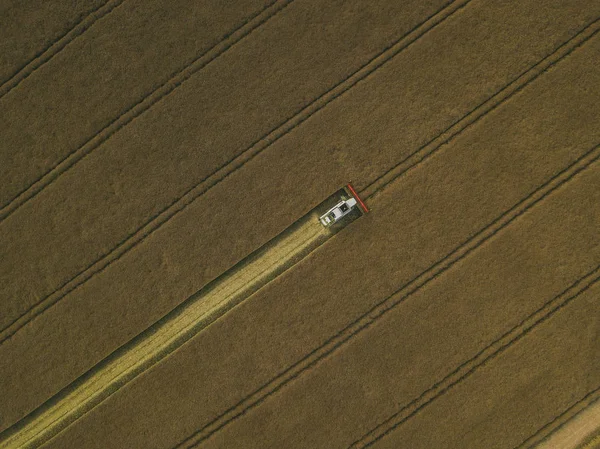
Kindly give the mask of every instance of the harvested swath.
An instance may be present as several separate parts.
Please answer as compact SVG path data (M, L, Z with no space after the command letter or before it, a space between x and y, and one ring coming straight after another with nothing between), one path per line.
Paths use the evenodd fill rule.
M101 325L98 319L93 323L89 323L89 325L85 325L84 323L78 324L80 320L86 320L85 316L89 316L89 309L85 306L85 313L83 309L80 311L85 314L80 318L75 319L71 322L76 323L72 326L79 328L79 327L84 328L86 333L87 337L84 336L83 339L77 338L75 344L83 344L86 338L91 338L90 329L102 329L103 339L99 340L105 349L101 352L108 350L105 354L109 353L118 345L124 343L118 339L112 343L114 346L110 347L108 341L109 336L106 330L107 328L111 328L110 332L114 332L117 330L124 333L118 338L127 338L122 336L126 334L131 335L130 331L126 329L121 329L117 326L116 329L107 323L106 325ZM178 286L174 284L165 284L163 288L166 290L171 290L168 297L175 297L184 298L188 296L193 293L193 285L187 283L182 286ZM277 209L281 209L282 205L274 203L266 207L271 207L271 211L265 211L265 216L272 217L274 221L269 225L277 224L277 220L274 217L283 217L286 212L278 212ZM81 369L84 373L90 366L85 366L89 361L90 355L86 349L85 354L82 354L81 360L78 361L79 365L77 367L71 366L66 366L65 369L73 369L73 372L76 372ZM32 358L33 359L38 356L41 357L38 364L37 362L34 366L44 366L45 362L41 361L49 357L63 357L59 354L65 349L57 348L57 351L50 351L47 353L36 355L35 353ZM152 317L148 318L140 314L136 318L140 322L133 323L129 323L129 325L135 328L142 329L154 322L156 318L152 321ZM157 296L160 297L163 293L160 295L156 295L156 287L152 285L143 285L142 288L150 287L150 291L148 293L140 294L139 299L143 301L145 305L148 297L153 297ZM118 312L122 306L116 305L114 309L111 307L107 308L110 310L101 311L100 313L105 314L105 313L110 314L114 312L115 313L122 316L116 316L113 320L122 320L123 314ZM36 323L37 329L43 328L51 323L53 319L58 316L60 320L64 319L60 317L60 313L57 313L47 320L43 320L45 321ZM71 307L75 307L78 314L79 312L79 307L83 306L84 304L80 302L71 302L65 306L69 313L72 313L73 309ZM117 288L121 288L119 286L123 285L122 281L114 281L109 282L105 282L101 283L105 286L101 288L106 288L107 285L113 285ZM160 312L165 313L174 306L171 304L167 303L165 304L161 304L162 309L155 313L160 316L159 314ZM190 231L185 231L184 234L194 234L194 229L198 227L198 220L196 216L191 220L195 224L195 228ZM99 299L97 300L91 300L86 304L105 304L106 299ZM54 344L53 341L58 341L58 336L46 339L43 339L47 342L45 343L50 345ZM33 375L34 371L27 369L24 374L24 376L19 377L23 381L29 375ZM126 271L121 274L128 279L127 282L128 282L135 277L135 273L132 278L132 274ZM102 290L94 291L92 288L92 295L98 295L98 298L102 298L104 295L102 292L106 290ZM329 165L324 165L318 168L325 173L331 172ZM300 190L306 190L302 186L308 184L304 182L300 182L300 187L294 186L295 189ZM45 382L49 383L56 381L50 376L45 376ZM119 296L119 292L116 295L112 293L105 296L109 298L113 298L117 299ZM294 200L299 196L294 194L292 190L290 195L285 195ZM298 208L291 202L288 210L295 210ZM38 384L35 388L43 389L48 388L47 385L40 385ZM10 351L23 346L19 346L19 344L11 346ZM314 145L297 145L300 147L317 147ZM301 179L302 178L297 178L287 182L294 183L298 183L297 179ZM184 290L181 293L174 294L175 290L170 289L180 289L176 291ZM135 269L138 270L140 266L144 266L134 264ZM216 210L216 207L208 207L208 210ZM75 351L75 347L70 347L68 351ZM173 244L169 242L167 247L172 248ZM327 180L333 183L340 182L335 180ZM66 333L72 330L69 328L65 328ZM390 148L391 152L395 152L395 148ZM219 266L214 266L215 270L219 270ZM64 385L68 384L72 379L62 384ZM58 311L60 312L64 312L65 308L63 308ZM215 220L215 217L210 217L211 220ZM56 390L50 392L51 396ZM227 259L222 262L227 264ZM32 389L32 396L36 396L35 395ZM108 322L114 322L111 318ZM23 364L28 363L24 359ZM90 294L89 289L86 293L86 294ZM144 307L142 309L146 310L148 308ZM276 168L278 166L276 162L275 164ZM190 267L190 269L194 268L194 272L195 271L194 267ZM186 294L186 290L190 292ZM320 196L317 193L316 197ZM268 226L268 223L263 223ZM144 283L143 278L141 283ZM249 242L252 244L257 244L255 243ZM155 312L153 309L152 311L154 314ZM283 153L287 153L284 150ZM300 170L300 167L296 168ZM309 173L308 169L306 173ZM261 197L258 194L257 197ZM285 207L289 207L286 204ZM183 286L186 289L182 289ZM51 330L48 327L47 330ZM212 240L210 243L213 244ZM281 215L276 215L279 213ZM585 134L582 136L585 137ZM314 162L314 160L310 162ZM97 286L98 284L94 284ZM292 172L293 170L289 171ZM217 202L218 205L218 199Z
M4 432L0 448L35 447L41 445L115 393L145 371L166 357L229 310L296 263L334 234L320 226L317 213L311 213L284 233L221 276L136 338L115 352L80 378L77 382L66 389L17 426Z
M584 148L582 148L581 144L585 142L585 139L579 140L579 135L577 139L578 144L573 146L578 148L577 149L576 151L570 150L574 152L572 153L567 153L569 152L563 153L561 153L564 157L566 153L567 154L570 156L574 157L573 158L581 154L580 152L584 150L586 148L589 148L587 145L584 145L585 148ZM432 159L428 159L426 164L421 165L419 168L423 170L426 170L428 166L430 168L432 163L431 160ZM591 139L595 142L593 143L597 143L597 139L594 140L593 137L593 133L589 133L587 136L589 138L593 138ZM236 173L231 176L239 180L241 175L238 173ZM376 175L382 172L380 171L382 170L376 171L378 170L374 170L371 174L375 174ZM532 183L532 187L539 185L536 183ZM498 193L497 191L495 192L491 192L489 193L494 195ZM410 145L411 148L415 148L419 146L416 146ZM252 165L255 167L259 164L256 163ZM281 167L285 167L285 164L281 164ZM432 176L432 179L435 179L435 176ZM519 184L521 187L525 184ZM513 203L508 202L507 205L511 204ZM499 208L498 210L503 210L503 208ZM445 242L441 242L445 245L447 243ZM294 135L290 135L290 138L294 137L292 136ZM283 148L286 148L285 144L284 146L283 144ZM450 239L453 237L449 236L449 240ZM566 161L564 162L570 162L570 160ZM583 126L583 129L585 129L585 126ZM293 133L296 135L299 133ZM516 167L514 170L518 170ZM489 213L489 209L485 209L488 211ZM441 179L446 179L442 177ZM405 182L405 180L404 180L401 182ZM132 327L135 327L133 324ZM447 218L449 217L445 217L443 218ZM462 240L458 240L456 241L460 241ZM392 135L392 133L389 134ZM547 173L552 173L550 172L549 172ZM369 178L367 177L366 177L367 179ZM446 232L446 230L443 231ZM372 278L375 279L375 277ZM140 323L136 324L139 325L139 324ZM39 329L39 328L40 327L36 328ZM511 169L512 171L512 166ZM98 285L97 283L96 286Z
M596 147L594 151L578 163L552 177L550 181L471 239L463 244L424 273L369 310L341 331L329 338L324 345L310 353L267 385L247 397L189 438L177 446L184 448L194 447L243 416L250 410L260 405L292 381L298 378L353 339L361 332L367 329L389 312L429 283L436 279L536 205L600 158L600 147ZM500 348L483 360L478 360L479 364L484 363L517 340L531 328L549 317L582 292L598 281L598 266L591 273L574 284L575 294L569 295L571 287L557 298L552 298L530 317L512 329L503 337L508 342L496 341L489 346L494 347L500 342ZM411 417L436 397L427 398L427 394L434 390L437 395L443 394L447 389L464 379L479 366L472 361L482 356L478 355L459 366L444 380L427 389L423 395L428 401L421 404L408 416L403 416L404 409L394 414L365 437L355 443L356 447L367 447L374 443ZM419 397L413 403L419 404L423 397ZM461 373L458 379L452 377L457 373ZM467 373L460 372L466 367Z
M201 187L205 188L199 194L189 195L183 205L177 203L173 206L181 206L173 212L152 217L149 223L144 227L151 230L133 235L129 235L126 239L121 241L118 246L107 254L105 254L109 260L101 260L88 266L84 271L69 279L61 285L59 289L48 295L39 299L37 303L30 311L18 318L4 330L2 340L8 338L29 321L55 302L66 295L119 258L130 249L134 247L151 232L156 229L196 198L200 194L206 191L205 185ZM567 45L567 49L571 49L581 41L587 39L590 33L593 33L595 29L595 24L592 25L582 32L583 36L576 36L572 45ZM391 57L394 53L393 52L385 57ZM540 65L545 65L545 61L541 61ZM421 157L421 153L417 153L417 157ZM559 49L558 54L560 55L562 49ZM213 187L209 183L208 188ZM222 179L217 179L217 183ZM460 5L454 7L460 8ZM369 69L374 70L376 67ZM384 62L388 59L384 58ZM129 237L133 237L130 241ZM228 166L229 162L225 165Z

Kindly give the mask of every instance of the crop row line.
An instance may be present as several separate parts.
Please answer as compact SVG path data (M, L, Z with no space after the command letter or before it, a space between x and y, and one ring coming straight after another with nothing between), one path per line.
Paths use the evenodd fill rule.
M420 396L393 414L351 445L352 449L361 449L369 447L390 433L432 402L443 395L455 386L486 365L526 335L534 328L551 317L593 286L600 278L600 266L598 266L576 281L558 295L546 302L538 309L480 351L474 356L464 362L443 378L424 391Z
M258 388L225 411L220 414L193 434L177 444L176 448L191 448L204 441L221 429L259 405L306 371L320 362L355 336L375 323L379 318L448 270L497 234L518 218L600 158L600 145L597 145L582 156L576 161L556 174L549 180L510 209L506 211L468 240L456 248L429 268L418 275L335 334L320 346Z
M241 24L224 36L219 42L172 75L158 86L142 96L140 100L125 109L99 131L94 134L82 145L69 152L58 164L40 176L0 208L0 223L6 219L24 204L35 197L44 189L119 131L149 109L167 96L197 72L201 70L255 30L288 5L295 0L274 0L265 7L244 20Z
M236 156L225 163L214 172L194 186L159 212L151 217L139 228L125 237L114 247L100 256L100 258L69 279L53 292L43 297L0 332L0 346L34 318L42 313L80 286L118 260L201 196L260 154L271 145L300 125L309 118L376 70L451 15L468 4L472 0L461 0L451 2L429 17L371 59L360 68L312 101ZM277 3L278 8L273 14L280 10L292 0L285 3ZM268 18L262 18L263 23Z
M173 78L121 115L87 143L94 143L87 149L85 145L74 152L57 167L65 165L65 169L59 172L52 171L55 175L50 182L89 153L138 116L162 99L189 78L280 11L294 0L277 0L261 11L250 18L240 27L233 32L229 34L227 38L197 59L189 66L180 72L177 77ZM27 310L0 331L0 345L11 337L34 318L42 313L61 299L116 261L127 252L132 249L146 237L167 221L172 215L164 217L164 213L174 206L179 199L177 199L159 213L153 216L140 228L128 235L109 250L101 255L98 259L64 282L51 293L41 298ZM7 217L0 211L0 219ZM44 188L45 184L38 189L36 194Z
M597 25L600 19L596 19L589 25L579 32L575 37L561 45L555 52L523 73L488 100L480 105L432 139L387 172L379 176L366 187L362 193L365 198L372 197L383 190L393 181L418 165L434 153L442 146L449 142L488 113L492 111L509 98L521 91L536 79L597 34L599 30ZM436 384L427 390L423 394L401 410L391 416L362 438L351 445L352 448L367 447L371 445L368 441L376 441L399 424L397 417L415 402L421 401L424 396L440 385ZM474 358L460 366L440 382L444 382L452 377L468 363L476 359ZM381 432L376 436L381 429L393 421L389 430ZM511 329L510 334L515 329ZM480 357L481 353L475 357ZM498 354L493 354L492 358Z
M161 319L118 348L71 383L40 405L32 412L0 433L0 448L25 447L38 447L46 442L146 371L169 355L253 293L286 271L317 248L329 233L325 232L320 224L313 222L311 215L288 228L272 241L257 250L206 286L189 297Z
M368 184L360 193L366 199L372 198L385 189L392 181L414 168L469 127L476 123L483 117L497 108L507 100L523 90L534 81L595 36L600 30L600 17L590 23L568 40L559 46L550 54L524 71L492 96L478 105L426 143L388 170L380 175Z
M308 118L308 117L324 107L324 106L338 97L353 86L355 84L362 79L369 75L386 62L390 59L396 54L400 52L402 49L399 50L397 50L397 52L390 56L391 55L386 55L387 57L388 58L383 61L379 61L379 65L374 68L371 68L371 70L360 78L354 81L354 83L348 86L345 86L345 89L341 92L337 92L323 104L322 105L318 105L318 109L314 110L307 116L293 124L292 127L283 132L284 133L273 138L273 140L268 141L266 145L262 148L259 150L261 151L263 150L276 140L278 139L289 132ZM467 1L460 4L454 9L450 11L450 13L445 16L438 21L429 28L423 32L418 36L411 42L408 43L407 46L415 40L419 38L428 31L438 24L443 20L448 17L454 12L459 9L465 6L470 0L467 0ZM537 72L536 76L531 79L526 80L526 84L528 84L534 80L532 79L534 79L542 73L548 70L549 67L547 67L540 72L538 74L537 71L539 68L540 62L526 72L524 74L531 73L532 70ZM378 187L374 190L373 189L373 194L377 192L378 190L382 189L389 184L395 178L400 175L398 174L392 179L388 179L385 183L381 184L377 184ZM512 91L510 95L506 96L500 101L492 106L489 110L486 110L484 114L488 112L496 107L505 100L521 89L517 89L514 91ZM470 121L467 125L463 127L458 131L453 130L453 134L452 135L448 140L464 130L467 127L475 121ZM451 126L451 128L458 124L463 122L463 120L469 118L467 119L472 120L471 114L474 112L472 110L469 114ZM182 210L196 198L205 192L202 192L195 197L190 200L186 203L180 209L175 212L176 213ZM574 164L576 164L581 161L584 157L588 156L596 150L597 150L597 146L594 149L587 153ZM367 188L371 187L377 181L383 178L383 176L379 176L377 180L370 184ZM561 175L561 173L565 171L563 170L562 172L556 175L549 181L546 185L556 178ZM349 79L354 75L351 75L351 77L347 78L341 82L335 87L337 87ZM247 162L247 160L244 162L239 166L234 169L234 171L238 169ZM561 46L561 48L568 44L567 43L571 42L573 38ZM394 169L400 165L401 164L398 164L391 170L385 173L388 173L394 170ZM579 33L578 34L578 35L589 29L590 25L588 27ZM288 120L289 121L284 122L284 124L292 120L293 119L297 117L295 116ZM499 221L502 216L494 222L490 226L494 225L495 223ZM150 232L143 237L144 238L156 229L152 229ZM576 48L577 47L573 47L567 54L568 54ZM445 135L444 133L449 130L446 130L446 131L436 138L437 139L442 135L446 136ZM502 89L502 91L503 91L508 88L511 84ZM257 155L258 153L251 155L250 158L251 158ZM475 120L478 120L483 114L478 116ZM485 104L489 106L489 99L488 101L483 104ZM576 45L578 46L582 45L583 42L581 42ZM172 216L172 215L165 219L165 221L171 218ZM447 142L447 140L440 144L440 146ZM536 202L541 200L544 197L537 199ZM219 182L223 179L216 181L214 185ZM315 103L318 99L312 102L311 105ZM567 55L565 54L559 59L561 59ZM372 60L367 63L368 64L369 64L374 61ZM231 171L230 173L226 174L225 177L232 173ZM444 10L442 8L442 10L438 12L438 14ZM324 98L324 93L320 98ZM474 109L476 110L483 105L481 105L477 108ZM553 65L558 61L556 61L551 64ZM331 89L328 93L333 91L333 89ZM511 222L512 220L517 217L512 217ZM492 98L494 98L499 94L497 94ZM279 129L281 126L276 129L276 130L280 130ZM209 186L207 190L213 186ZM517 80L516 79L513 83L517 82ZM525 85L524 84L521 88L525 87ZM427 283L428 281L433 279L433 278L426 281ZM558 186L553 187L557 189ZM468 241L464 243L466 244L470 241ZM421 285L417 287L419 288L423 285ZM408 293L412 295L413 292ZM247 150L249 150L253 147L251 147ZM419 151L421 150L417 150L417 154ZM140 239L136 244L139 243ZM593 33L595 34L597 30ZM588 40L591 36L587 38ZM394 47L395 44L391 46ZM406 171L405 169L402 173ZM131 246L128 250L132 248ZM452 264L456 262L455 260ZM246 401L244 399L242 402ZM428 20L432 18L430 16L430 18ZM386 51L388 50L384 50L384 52ZM381 53L380 55L377 57L381 56ZM544 59L544 60L548 58L548 57ZM364 68L366 65L362 67ZM456 249L460 249L460 247ZM446 267L443 271L445 271ZM415 163L413 166L416 165ZM571 168L572 166L568 167ZM490 238L491 236L487 237ZM424 22L425 23L428 21ZM359 71L361 70L360 68ZM357 73L356 71L355 74ZM521 82L523 81L522 79ZM417 162L418 163L421 161ZM532 196L528 197L529 198ZM505 215L504 213L503 216ZM484 242L479 242L482 243ZM434 267L436 266L435 264Z
M45 48L36 54L34 57L19 68L0 86L0 99L6 95L37 70L52 59L57 54L81 35L87 30L97 21L111 12L117 7L125 1L123 0L110 0L99 6L93 10L79 21L76 25L65 33L54 40ZM4 208L4 205L0 210Z
M539 444L548 435L542 436L543 435L563 424L571 417L579 411L596 400L600 398L600 384L597 387L591 390L542 427L536 431L536 433L514 448L516 449L520 449L526 446L531 449Z
M383 308L383 313L392 308L407 296L413 293L438 276L479 246L552 192L600 157L600 146L597 145L582 155L574 162L554 175L545 183L495 220L424 272L419 275L382 302L350 324L300 360L245 397L190 436L178 444L177 448L191 448L261 403L292 380L324 358L360 331L368 326L380 316L374 309ZM598 26L600 19L596 19L559 47L506 86L488 100L481 104L435 138L431 142L441 140L435 148L429 149L428 144L421 148L426 154L416 152L405 160L411 160L410 164L400 163L389 171L394 173L390 180L383 175L377 178L360 192L366 197L372 197L403 173L417 165L432 153L486 114L496 108L532 82L591 38L599 31ZM383 307L391 298L402 294L402 298L387 308ZM409 293L400 293L408 288ZM411 161L414 155L417 161ZM411 288L415 283L418 287ZM422 277L427 280L419 281Z

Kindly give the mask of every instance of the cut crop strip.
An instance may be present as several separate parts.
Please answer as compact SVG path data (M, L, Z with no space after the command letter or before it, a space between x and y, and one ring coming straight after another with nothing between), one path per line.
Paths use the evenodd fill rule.
M94 24L98 20L107 15L126 0L110 0L97 7L84 17L71 29L51 42L48 46L37 54L29 61L21 67L6 81L0 87L0 99L6 95L37 70L50 60L72 42L80 36Z
M69 279L53 292L42 298L0 332L0 346L34 318L42 313L77 288L118 260L144 240L155 231L197 199L261 153L271 145L300 125L317 112L349 90L360 81L364 79L456 12L466 6L471 0L452 1L422 22L371 59L350 75L339 82L333 87L313 100L238 155L228 161L207 177L172 202L160 212L149 218L140 228L128 235L97 260ZM290 2L283 3L277 2L278 9L270 17Z
M0 223L6 219L25 203L32 199L60 176L101 145L121 129L163 99L197 72L201 70L255 30L295 0L274 0L265 7L244 20L242 24L226 34L217 44L197 57L189 64L175 73L166 81L146 94L137 102L130 106L90 138L81 146L73 150L51 169L40 176L8 202L0 208Z
M120 347L26 416L0 433L0 449L18 447L38 447L81 418L133 380L169 355L257 290L285 272L316 249L332 235L317 222L314 214L310 213L216 279L208 286L195 293L157 322Z
M571 165L557 173L549 180L510 209L506 211L468 240L460 245L429 268L415 277L330 338L326 342L280 373L212 420L196 432L176 445L175 448L192 448L260 404L345 344L356 335L376 322L379 318L448 270L537 204L600 158L600 144L587 152Z
M361 449L369 447L390 433L395 429L415 415L433 401L467 378L482 367L486 365L527 334L534 328L548 319L594 285L600 278L600 266L597 267L575 282L557 296L547 301L544 305L480 351L474 356L461 364L445 377L428 388L418 397L403 407L351 445L352 449Z

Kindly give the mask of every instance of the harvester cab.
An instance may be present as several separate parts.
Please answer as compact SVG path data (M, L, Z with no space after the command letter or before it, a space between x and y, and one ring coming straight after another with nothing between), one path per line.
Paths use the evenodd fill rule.
M319 218L320 223L325 227L330 227L352 212L354 208L360 207L361 213L368 212L368 209L362 200L358 196L351 184L348 184L345 189L345 194L339 199L341 200L322 215Z
M350 213L351 209L356 206L357 202L355 198L349 198L341 201L333 207L320 217L320 221L323 226L328 227L339 221L343 217Z

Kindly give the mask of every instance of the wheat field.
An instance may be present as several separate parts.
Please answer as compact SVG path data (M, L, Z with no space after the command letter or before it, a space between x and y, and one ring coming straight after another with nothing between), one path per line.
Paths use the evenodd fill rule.
M370 0L234 0L230 2L176 0L0 1L0 447L86 448L444 448L505 449L542 448L600 398L600 1L593 0ZM350 181L371 210L329 233L317 218ZM591 418L589 435L596 435L600 425Z

